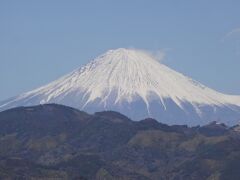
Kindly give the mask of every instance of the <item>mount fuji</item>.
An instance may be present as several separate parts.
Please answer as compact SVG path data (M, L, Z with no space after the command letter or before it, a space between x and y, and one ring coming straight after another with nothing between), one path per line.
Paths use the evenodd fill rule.
M162 64L149 54L140 50L119 48L121 49L109 50L105 54L101 55L88 64L53 82L37 89L22 94L4 101L0 103L0 111L19 106L29 106L41 104L56 103L70 106L92 113L98 111L111 110L120 112L135 120L140 120L149 117L154 118L163 123L174 124L201 125L214 121L222 122L231 125L238 123L240 119L240 96L229 95L223 94L207 87L198 82L191 79L182 74L177 72Z

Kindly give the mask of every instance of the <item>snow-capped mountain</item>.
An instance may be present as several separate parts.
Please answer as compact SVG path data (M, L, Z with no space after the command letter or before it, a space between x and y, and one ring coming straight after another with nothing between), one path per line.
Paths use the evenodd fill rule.
M93 112L107 110L113 110L118 111L136 120L140 120L147 117L151 117L168 124L184 124L193 125L204 124L209 122L215 120L229 124L236 124L240 119L240 96L226 95L213 90L175 71L160 63L149 54L140 50L119 48L121 49L110 50L97 58L88 64L49 84L34 90L9 99L0 104L0 110L4 110L10 108L18 106L26 106L49 103L58 103L74 107L89 112Z

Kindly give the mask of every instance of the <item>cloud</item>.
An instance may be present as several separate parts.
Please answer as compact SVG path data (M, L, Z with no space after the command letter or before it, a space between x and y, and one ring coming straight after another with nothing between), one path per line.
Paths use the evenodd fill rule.
M224 41L230 37L236 35L240 34L240 27L238 28L236 28L227 33L222 40L223 41Z
M240 54L240 27L236 28L232 30L225 35L222 40L223 43L225 43L227 39L231 40L232 45L234 46L234 50L237 56L239 56Z
M145 49L141 49L135 48L131 46L131 47L126 48L128 49L138 51L148 55L151 56L151 57L159 62L165 61L167 58L167 52L172 50L172 48L166 48L154 50Z
M144 50L144 52L149 54L150 55L155 59L160 62L161 62L166 59L167 53L167 52L171 50L170 48L163 48L165 49L161 49L152 51L148 50Z

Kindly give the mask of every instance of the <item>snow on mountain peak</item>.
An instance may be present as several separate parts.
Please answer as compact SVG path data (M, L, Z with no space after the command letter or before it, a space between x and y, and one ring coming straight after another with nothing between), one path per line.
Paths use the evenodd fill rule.
M103 97L103 103L114 88L117 90L117 96L115 103L119 102L123 99L127 99L128 101L132 101L134 96L140 96L148 106L148 98L159 98L164 106L164 98L168 97L173 99L175 103L181 107L181 101L187 101L193 103L220 104L226 102L228 98L224 95L216 92L189 78L175 71L160 63L149 54L141 50L120 48L116 50L111 50L95 59L92 64L92 68L87 71L84 78L88 79L88 83L81 84L81 86L91 92L90 95L89 102L99 97ZM95 88L97 84L99 88Z
M47 85L23 94L0 105L0 109L20 105L31 105L47 103L57 103L72 106L80 109L89 111L104 110L116 110L124 113L129 110L128 116L134 116L133 109L138 110L140 106L145 108L146 112L144 116L148 116L158 118L153 114L158 108L163 110L163 114L168 111L174 106L176 110L179 108L185 113L189 113L189 109L185 106L191 106L191 111L195 111L198 116L202 116L203 112L201 107L208 106L212 107L213 111L217 111L216 108L229 105L230 109L236 106L240 106L239 96L235 96L225 95L215 91L173 70L162 64L147 52L141 50L120 48L115 50L110 50L95 59L86 65L59 79ZM136 117L142 118L143 114ZM157 106L152 104L157 102Z

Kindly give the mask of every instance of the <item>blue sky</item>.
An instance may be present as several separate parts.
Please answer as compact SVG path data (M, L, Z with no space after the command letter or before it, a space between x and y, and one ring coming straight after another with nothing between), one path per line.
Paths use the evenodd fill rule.
M39 1L29 0L0 0L0 7L0 100L22 93L45 84L85 64L95 57L109 49L114 49L119 47L144 49L155 52L160 51L166 53L163 63L180 72L204 84L221 92L232 94L240 94L240 1L234 0L203 0L199 1L181 0L123 0L119 1L107 0L85 0L64 0L43 0Z

